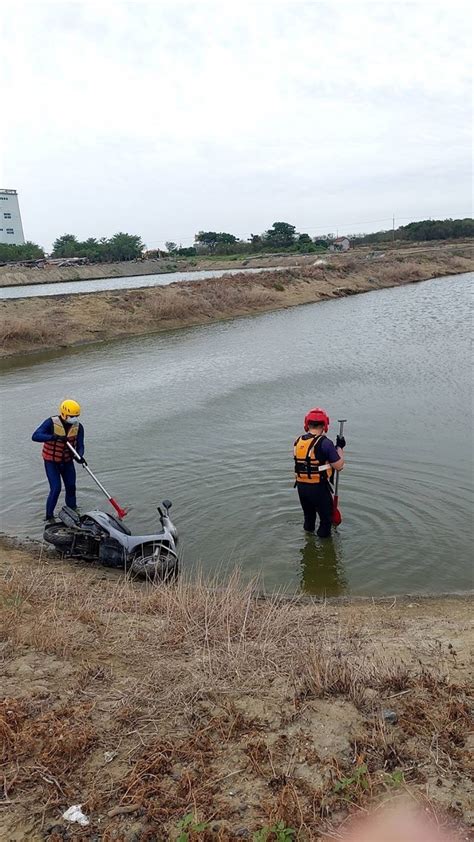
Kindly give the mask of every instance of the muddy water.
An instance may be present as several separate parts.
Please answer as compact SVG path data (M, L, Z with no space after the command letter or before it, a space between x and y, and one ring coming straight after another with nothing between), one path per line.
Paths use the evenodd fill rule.
M128 525L148 528L154 521L154 506L164 495L172 498L185 564L200 564L207 570L240 565L247 576L261 571L266 587L284 586L309 592L369 594L462 590L472 587L472 505L470 447L472 441L469 288L473 275L464 275L175 332L9 362L4 366L1 458L3 531L23 535L40 536L46 486L39 446L30 441L31 432L67 394L82 402L89 463L122 504L132 504ZM347 466L341 477L340 495L344 521L333 539L325 542L302 532L302 519L292 481L291 446L308 406L324 405L332 418L347 417ZM80 505L86 509L102 499L79 468Z
M215 270L201 270L181 272L173 272L148 275L91 279L75 281L55 282L40 284L27 284L0 288L0 300L73 294L140 288L156 286L164 286L181 281L191 282L211 278L244 273L252 274L269 271L268 267L262 268ZM271 267L271 271L281 271L292 267Z

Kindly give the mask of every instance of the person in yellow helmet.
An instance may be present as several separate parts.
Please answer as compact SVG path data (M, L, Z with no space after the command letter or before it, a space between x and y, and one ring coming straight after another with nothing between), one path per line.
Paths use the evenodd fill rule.
M84 463L84 427L79 421L81 408L78 402L72 399L64 399L59 408L59 414L46 419L35 431L32 436L33 441L43 443L42 455L50 489L46 504L46 522L54 522L54 512L61 490L61 480L64 484L66 505L76 510L76 475L74 463L75 458L67 445L68 441L78 453L80 462Z

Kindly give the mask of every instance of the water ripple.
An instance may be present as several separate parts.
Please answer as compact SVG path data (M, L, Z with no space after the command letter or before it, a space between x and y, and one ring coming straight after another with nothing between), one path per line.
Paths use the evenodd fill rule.
M2 528L9 533L41 535L46 486L38 446L30 442L32 427L53 411L59 398L71 391L83 403L88 462L122 505L133 506L127 522L136 530L157 523L156 505L165 497L171 497L185 563L225 570L238 563L249 577L260 571L267 587L301 588L312 593L374 593L472 588L472 473L466 456L471 435L471 358L468 296L471 274L181 331L4 363L2 449ZM292 444L308 405L326 405L332 418L347 417L348 461L340 486L343 523L331 542L305 536L292 474ZM101 494L79 469L78 480L82 508L103 504ZM35 410L35 418L24 412L25 399ZM327 333L332 320L338 328Z

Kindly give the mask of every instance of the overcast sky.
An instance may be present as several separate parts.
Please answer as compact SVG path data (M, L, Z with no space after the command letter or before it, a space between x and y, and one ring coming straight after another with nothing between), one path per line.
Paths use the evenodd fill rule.
M266 230L275 220L289 221L308 233L368 231L390 226L393 212L399 224L417 218L471 215L470 3L461 0L417 2L303 2L292 0L221 2L162 0L151 2L15 2L1 6L1 155L0 186L18 189L26 237L49 248L55 236L67 232L80 236L109 236L119 230L140 234L150 248L171 240L189 245L199 229L225 230L243 237Z

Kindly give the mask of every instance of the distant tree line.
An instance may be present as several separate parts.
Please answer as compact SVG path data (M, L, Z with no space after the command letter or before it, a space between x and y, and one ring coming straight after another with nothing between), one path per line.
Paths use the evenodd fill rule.
M334 239L334 234L329 234L315 238L306 233L297 233L295 226L285 222L275 222L270 229L261 234L251 234L249 240L242 240L227 232L201 231L195 235L195 246L184 248L169 240L165 245L168 253L178 256L189 256L199 254L208 254L223 255L281 251L292 252L315 252L327 250ZM366 243L387 242L393 239L419 241L467 238L474 238L474 220L470 218L463 219L429 220L411 223L397 228L394 233L392 229L375 232L370 234L348 235L353 245Z
M52 255L54 258L86 257L91 263L101 263L134 260L142 255L144 248L144 244L139 236L120 232L109 239L105 238L98 239L90 238L84 241L79 241L73 234L65 234L54 241Z
M78 240L76 236L71 234L65 234L55 239L50 257L55 258L86 258L89 263L105 263L119 261L128 261L143 257L144 245L140 236L120 232L109 238L89 238L84 241ZM0 262L40 260L45 258L44 250L33 242L28 242L22 245L0 244Z
M183 248L174 243L169 241L165 243L167 251L171 254L180 256L185 255L210 254L221 255L282 251L299 252L318 252L328 248L330 238L312 238L306 233L297 233L295 226L285 222L274 222L270 229L260 234L252 234L248 240L243 240L228 232L200 231L195 235L195 242L194 246Z
M413 222L395 229L384 230L368 234L350 236L351 241L355 244L386 242L393 240L423 241L466 238L474 238L474 221L471 217L462 219L426 220L418 222Z
M260 234L252 234L248 240L243 240L228 232L200 231L196 234L193 246L183 247L171 241L165 242L166 252L159 249L147 252L147 256L193 256L202 254L213 255L234 255L267 252L320 252L326 250L334 239L334 233L314 238L306 233L298 233L295 226L285 222L274 222L271 228ZM144 245L140 236L120 232L109 238L78 240L74 234L64 234L55 240L51 256L55 258L85 257L90 263L103 263L141 259L144 253ZM393 240L423 241L468 238L474 238L474 220L470 218L459 219L429 220L410 223L395 230L389 229L368 234L348 235L353 245L389 242ZM0 244L0 262L39 260L45 257L43 249L34 243L28 242L23 245Z

